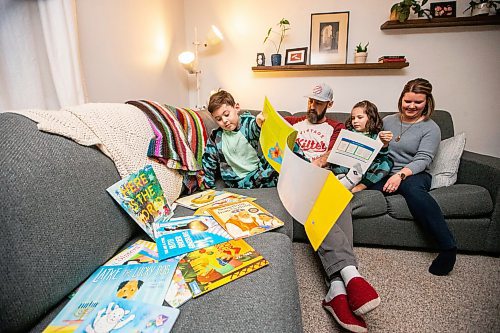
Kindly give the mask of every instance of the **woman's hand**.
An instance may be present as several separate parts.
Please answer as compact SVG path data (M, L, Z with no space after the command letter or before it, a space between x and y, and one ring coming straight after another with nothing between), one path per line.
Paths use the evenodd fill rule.
M401 183L402 179L401 178L398 174L394 174L387 180L383 188L383 191L388 193L392 193L396 191L399 187Z
M380 131L378 135L383 144L383 147L387 147L389 143L392 139L393 137L393 133L390 131Z

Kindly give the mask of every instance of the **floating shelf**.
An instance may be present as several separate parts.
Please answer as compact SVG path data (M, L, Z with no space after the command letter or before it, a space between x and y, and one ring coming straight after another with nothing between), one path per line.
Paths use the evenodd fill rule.
M310 65L296 65L274 66L258 66L252 67L252 71L257 72L285 71L308 71L331 70L360 70L383 69L399 69L410 66L408 62L392 62L390 63L374 63L352 64L332 64Z
M448 27L467 26L497 25L500 25L500 15L493 15L491 16L479 16L457 17L451 18L453 17L426 19L414 19L408 20L402 23L396 20L388 21L382 24L380 28L381 30L398 29L423 28Z

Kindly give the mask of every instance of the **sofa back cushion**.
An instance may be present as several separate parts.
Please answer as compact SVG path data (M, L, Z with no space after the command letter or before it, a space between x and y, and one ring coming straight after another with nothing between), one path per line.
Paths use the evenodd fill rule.
M82 146L61 136L44 133L37 129L36 123L22 116L9 113L0 113L0 182L2 189L0 193L0 218L1 222L0 237L0 264L2 268L2 289L0 293L0 332L13 331L26 332L38 322L96 269L108 259L129 239L140 232L139 228L106 192L106 188L120 179L116 168L111 160L95 148Z

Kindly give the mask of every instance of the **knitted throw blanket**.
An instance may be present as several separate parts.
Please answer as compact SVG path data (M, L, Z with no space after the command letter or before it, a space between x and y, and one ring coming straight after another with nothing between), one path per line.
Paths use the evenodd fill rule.
M167 105L162 105L154 101L144 100L138 100L136 101L128 101L127 103L135 106L144 112L148 119L155 136L150 142L147 152L147 155L160 163L164 164L170 168L182 170L184 175L183 183L188 193L191 193L198 188L203 188L201 165L201 161L207 139L207 135L205 127L201 119L197 113L187 108L177 108Z
M21 114L37 122L39 130L64 136L82 145L89 146L95 145L104 153L113 160L120 176L124 177L142 168L147 164L151 164L166 196L170 203L174 202L179 196L181 192L183 176L177 171L149 158L146 153L151 140L155 135L149 123L148 119L142 111L131 105L120 103L91 103L65 108L59 110L32 110L10 111L9 112Z

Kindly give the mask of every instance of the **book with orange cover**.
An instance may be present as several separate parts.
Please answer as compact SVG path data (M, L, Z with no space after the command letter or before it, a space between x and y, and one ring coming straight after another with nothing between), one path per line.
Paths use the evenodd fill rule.
M247 242L242 239L229 241L195 251L189 253L180 260L178 267L195 298L221 286L244 276L269 264L267 260L250 246Z

